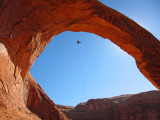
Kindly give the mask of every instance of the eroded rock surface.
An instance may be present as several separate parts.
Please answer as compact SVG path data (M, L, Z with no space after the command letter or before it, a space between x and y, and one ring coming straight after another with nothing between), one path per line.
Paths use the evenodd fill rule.
M46 0L48 1L40 0L33 1L31 0L26 1L24 0L1 0L0 13L0 41L5 45L14 64L19 70L22 77L24 79L36 58L39 56L47 44L50 42L51 38L60 33L68 30L73 31L81 31L94 33L104 38L108 38L109 39L120 47L129 54L135 58L137 65L139 69L143 74L146 77L158 88L160 88L160 43L153 35L133 21L120 13L110 8L95 0Z
M59 105L58 106L67 116L73 120L160 120L160 102L159 104L160 98L160 92L158 91L148 91L150 92L146 92L133 95L123 95L111 98L97 99L92 99L85 103L81 103L79 104L74 108L69 106L65 106Z
M104 38L108 38L109 39L120 47L129 54L135 58L137 65L139 69L145 77L149 80L160 90L160 43L153 35L133 21L120 13L110 8L95 0L1 0L0 3L0 107L4 108L4 110L19 111L25 114L30 109L33 112L43 119L45 119L41 117L45 117L47 119L55 119L60 120L67 119L54 105L41 89L35 82L30 83L26 77L29 73L29 71L36 58L41 54L43 50L50 41L54 36L68 30L73 31L81 31L94 33ZM53 110L49 107L48 114L44 105L45 104L53 106ZM49 117L51 110L55 116ZM27 89L26 83L30 85ZM39 119L36 115L35 118ZM45 109L46 113L43 112ZM31 113L33 116L35 114Z
M38 85L30 74L28 74L24 82L24 100L27 107L28 108L34 113L38 115L42 120L68 120L68 119L58 108L53 102L44 92L40 86Z
M0 120L32 120L32 119L36 120L40 120L40 118L29 110L24 103L23 95L23 87L24 83L22 78L18 71L19 70L15 71L15 66L11 60L8 51L4 45L5 44L0 43Z

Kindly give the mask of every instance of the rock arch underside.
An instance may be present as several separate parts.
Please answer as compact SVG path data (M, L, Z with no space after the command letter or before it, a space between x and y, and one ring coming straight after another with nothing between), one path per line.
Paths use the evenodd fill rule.
M29 71L36 58L40 55L46 46L51 40L55 36L65 31L74 31L76 32L81 31L93 33L110 40L130 55L135 58L137 66L141 73L155 86L160 90L160 42L152 34L124 15L104 5L96 0L0 0L0 110L0 119L27 119L62 120L66 120L68 119L56 106L48 97L34 80L30 74Z

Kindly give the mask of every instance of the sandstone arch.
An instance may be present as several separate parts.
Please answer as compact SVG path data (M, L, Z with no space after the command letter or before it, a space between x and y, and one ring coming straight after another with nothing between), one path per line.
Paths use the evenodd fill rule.
M120 47L129 54L135 58L137 66L142 73L147 79L151 81L153 85L160 89L160 42L153 35L130 19L116 11L110 8L105 6L99 2L95 0L35 0L37 1L29 0L28 1L22 0L2 0L0 3L0 40L1 44L0 47L3 52L1 50L1 58L0 62L2 65L0 68L0 80L1 80L0 84L1 92L4 91L10 96L14 98L12 101L20 101L14 104L21 103L23 107L24 93L24 80L34 61L41 53L47 44L50 42L51 38L60 33L68 30L73 31L82 31L94 33L104 38L108 38L109 39Z

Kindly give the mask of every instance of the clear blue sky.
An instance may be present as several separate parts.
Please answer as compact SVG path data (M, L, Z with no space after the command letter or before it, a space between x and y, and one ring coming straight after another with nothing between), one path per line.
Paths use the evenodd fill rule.
M156 89L139 71L135 63L135 60L125 52L115 45L108 40L91 33L80 32L76 33L67 31L54 37L53 39L40 56L35 62L30 72L37 82L41 85L43 89L52 100L57 104L74 106L81 102L85 102L89 99L96 98L104 98L116 96L124 94L133 94L137 93ZM160 33L159 35L160 25L160 0L99 0L108 6L115 9L129 17L148 30L153 34L160 40ZM75 41L80 40L82 43L78 45Z

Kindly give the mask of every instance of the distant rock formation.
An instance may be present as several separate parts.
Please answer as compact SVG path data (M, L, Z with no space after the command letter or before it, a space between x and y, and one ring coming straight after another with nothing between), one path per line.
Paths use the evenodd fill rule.
M160 91L148 91L150 92L145 92L137 94L131 95L123 95L111 98L97 99L92 99L85 103L81 103L76 106L75 108L70 106L66 106L58 105L58 106L67 116L69 118L73 120L160 120L160 102L159 104L160 98Z
M40 87L29 74L29 71L37 57L41 54L44 49L54 36L68 30L77 32L80 31L88 32L96 34L104 38L108 38L129 54L135 58L137 66L144 76L154 85L160 90L160 42L149 32L140 26L135 22L122 14L104 5L96 0L1 0L0 3L0 113L0 119L23 119L23 120L33 118L33 119L54 120L67 120L64 114L58 110L58 109L46 95ZM19 118L14 117L19 116Z

